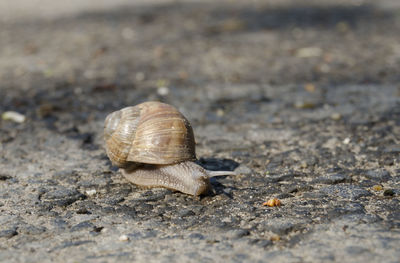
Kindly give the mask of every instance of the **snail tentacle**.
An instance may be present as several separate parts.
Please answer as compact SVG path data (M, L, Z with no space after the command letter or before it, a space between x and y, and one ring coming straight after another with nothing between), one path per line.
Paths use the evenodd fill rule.
M233 171L214 171L206 170L209 177L223 176L236 175L238 174Z

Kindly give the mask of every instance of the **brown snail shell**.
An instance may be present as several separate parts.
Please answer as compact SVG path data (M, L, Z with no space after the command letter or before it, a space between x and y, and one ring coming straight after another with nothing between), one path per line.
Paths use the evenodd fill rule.
M158 102L146 102L136 106L128 107L112 113L107 116L105 123L105 134L107 154L113 163L120 167L126 167L131 162L154 164L171 164L181 162L187 160L196 160L194 135L191 125L181 113L171 105Z
M146 102L135 106L124 108L108 115L105 121L104 136L106 143L106 152L113 164L121 168L122 174L130 181L138 185L146 187L163 187L193 195L206 194L210 188L209 177L224 174L231 174L231 172L210 172L193 162L196 158L194 134L189 122L177 109L170 105L159 102Z

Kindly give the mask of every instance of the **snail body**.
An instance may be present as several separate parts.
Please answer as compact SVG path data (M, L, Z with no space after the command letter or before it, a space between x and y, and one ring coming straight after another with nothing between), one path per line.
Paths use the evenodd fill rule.
M162 187L196 196L207 193L210 189L209 177L205 169L193 162L189 161L185 161L180 163L169 165L144 165L139 168L135 168L131 170L127 169L123 169L121 170L126 179L135 184L145 187Z
M158 102L146 102L132 107L127 107L109 114L105 121L104 135L107 154L113 164L119 167L124 177L134 184L145 187L163 187L196 196L207 193L210 189L209 177L224 174L228 174L232 172L212 172L206 170L194 162L196 159L194 133L189 121L173 106Z

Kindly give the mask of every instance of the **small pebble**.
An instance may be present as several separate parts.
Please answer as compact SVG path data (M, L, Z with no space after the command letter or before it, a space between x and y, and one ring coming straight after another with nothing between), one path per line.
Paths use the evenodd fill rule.
M348 138L346 138L343 140L343 144L345 144L346 145L350 143L350 138L346 137Z
M165 86L162 86L157 89L157 93L162 96L165 96L169 94L169 88Z
M332 113L334 114L330 114L332 115L330 116L332 120L336 120L336 121L341 119L342 117L343 116L339 113Z
M220 117L224 116L225 112L221 109L217 109L216 114L219 118Z
M13 111L7 111L2 114L2 119L4 120L8 120L13 121L17 123L22 123L24 122L26 118L23 114Z
M122 235L119 237L119 241L129 241L129 237L126 235Z
M297 57L302 58L317 57L321 55L322 53L322 49L318 47L304 47L306 48L301 48L297 50L296 55Z
M94 189L90 189L92 190L87 190L86 193L88 196L92 196L96 194L98 192Z

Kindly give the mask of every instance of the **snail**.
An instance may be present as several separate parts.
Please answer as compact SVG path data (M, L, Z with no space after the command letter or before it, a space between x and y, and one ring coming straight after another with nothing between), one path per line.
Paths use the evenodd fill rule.
M144 187L162 187L196 196L207 193L211 187L209 178L214 176L235 174L230 171L209 171L194 162L196 158L194 133L189 121L173 106L164 103L151 101L139 104L135 106L127 107L109 114L106 118L104 128L104 136L107 155L113 164L119 167L123 176L132 183Z

